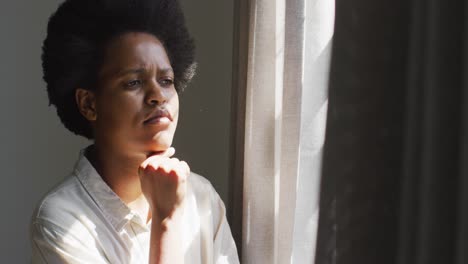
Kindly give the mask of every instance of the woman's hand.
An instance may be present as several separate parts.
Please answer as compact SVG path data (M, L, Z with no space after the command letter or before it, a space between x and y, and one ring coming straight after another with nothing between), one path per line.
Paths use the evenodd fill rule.
M156 216L157 220L162 221L167 218L171 218L173 214L180 211L183 207L185 194L186 194L186 180L190 173L190 169L187 163L176 158L170 158L175 154L175 149L171 147L162 153L147 158L139 167L139 173L142 191L150 205L153 221Z
M186 180L190 173L190 169L186 162L178 160L177 158L171 158L175 152L174 148L169 148L164 152L147 158L139 167L139 173L142 191L150 205L152 216L150 250L149 263L154 264L184 264L184 253L180 248L182 241L182 215L186 191Z

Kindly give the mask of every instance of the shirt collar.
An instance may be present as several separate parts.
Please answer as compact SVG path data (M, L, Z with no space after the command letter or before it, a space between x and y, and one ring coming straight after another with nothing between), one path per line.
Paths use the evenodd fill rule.
M86 157L85 154L87 148L80 150L79 158L75 165L74 171L81 183L103 213L106 218L113 226L117 232L120 232L124 226L136 216L136 215L104 181Z

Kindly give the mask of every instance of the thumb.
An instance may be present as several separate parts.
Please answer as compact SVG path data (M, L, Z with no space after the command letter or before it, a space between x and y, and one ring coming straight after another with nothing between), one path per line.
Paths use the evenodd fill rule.
M140 174L141 170L144 170L150 162L156 160L154 159L163 158L161 157L169 158L175 154L175 148L171 147L170 147L164 151L159 152L150 156L144 161L141 163L138 169L138 173Z
M175 154L175 148L171 147L169 147L169 148L165 150L165 151L160 154L156 154L159 156L166 157L170 158L171 157Z

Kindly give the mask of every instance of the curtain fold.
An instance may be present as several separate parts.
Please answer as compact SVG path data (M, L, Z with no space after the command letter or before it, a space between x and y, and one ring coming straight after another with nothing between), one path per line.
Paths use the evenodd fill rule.
M316 263L358 264L362 263L397 264L457 264L468 263L468 94L467 85L468 1L413 0L409 1L358 0L354 1L337 1L337 13L330 78L329 108L324 153L317 256Z
M335 10L334 1L305 1L304 49L303 54L304 60L302 71L302 91L301 122L299 152L299 164L298 177L296 183L296 206L294 214L294 232L292 244L293 248L293 263L313 263L315 255L319 208L319 201L323 148L325 137L325 129L328 106L328 83Z
M409 37L410 51L408 58L407 117L405 129L404 156L399 228L398 264L467 263L467 226L468 228L466 193L468 193L466 163L468 158L466 137L468 121L466 113L467 96L466 75L466 14L466 1L450 1L442 2L413 0L411 8L411 33Z
M250 16L246 98L243 208L243 230L242 263L313 263L319 208L318 204L322 150L324 140L327 109L327 87L334 19L334 1L326 0L294 0L290 1L270 0L255 0L250 2Z
M382 0L369 1L365 0L337 1L334 39L330 72L329 103L323 161L322 188L320 203L319 233L316 263L320 264L335 263L344 264L365 263L394 264L396 255L399 188L401 179L404 130L406 73L409 16L407 0L399 0L390 2Z

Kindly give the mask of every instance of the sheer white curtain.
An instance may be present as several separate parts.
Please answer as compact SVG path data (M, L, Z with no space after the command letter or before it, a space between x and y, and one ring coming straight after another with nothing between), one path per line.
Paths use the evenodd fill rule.
M244 170L242 263L271 263L275 264L292 263L313 263L315 254L315 245L319 211L318 204L322 150L324 140L327 109L327 90L331 43L334 21L334 0L251 0L250 5L249 40L246 99Z

